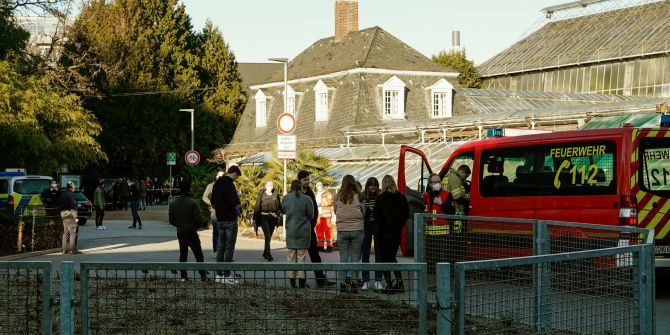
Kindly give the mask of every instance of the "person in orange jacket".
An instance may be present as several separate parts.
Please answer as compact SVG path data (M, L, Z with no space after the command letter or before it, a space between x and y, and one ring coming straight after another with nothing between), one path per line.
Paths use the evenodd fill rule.
M332 240L332 226L331 221L333 214L333 197L331 192L325 187L320 180L316 184L317 191L316 196L318 207L318 218L315 230L317 237L317 245L320 250L331 252L333 247Z

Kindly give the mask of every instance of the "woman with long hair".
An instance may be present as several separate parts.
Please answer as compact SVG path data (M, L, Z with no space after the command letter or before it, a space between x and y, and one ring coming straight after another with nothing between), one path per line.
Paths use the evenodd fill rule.
M379 236L382 260L383 263L397 263L396 255L400 245L402 229L409 217L409 208L406 197L398 191L396 184L392 176L386 175L382 180L381 194L377 198L375 204L375 218L379 223ZM384 276L386 280L386 284L385 293L398 293L404 291L404 285L402 279L402 275L400 271L395 271L395 281L391 281L391 275L389 271L385 271Z
M286 233L286 243L288 251L288 263L304 263L311 239L311 221L314 215L314 208L311 200L309 196L302 194L300 180L295 180L291 182L290 191L283 199L283 206L286 217L285 229ZM299 288L305 288L306 284L305 271L289 271L288 275L291 287L296 288L296 277L298 277Z
M337 240L339 248L340 262L345 263L358 263L361 255L361 248L363 240L363 206L360 200L360 195L354 177L346 174L343 178L340 190L336 196L334 204L334 208L337 220ZM340 283L340 290L344 293L348 292L357 293L357 288L356 284L358 277L358 272L353 270L353 279L347 276L347 271L341 271L339 277L345 281Z
M381 253L379 237L379 224L374 215L374 210L376 199L379 193L379 181L374 177L369 177L365 184L365 187L362 193L362 200L364 207L364 237L362 247L362 263L369 263L372 242L374 239L375 255L375 262L381 262ZM374 290L382 290L382 273L379 271L375 271L375 281ZM363 271L362 275L364 283L362 289L365 290L374 286L368 284L370 275L368 271Z

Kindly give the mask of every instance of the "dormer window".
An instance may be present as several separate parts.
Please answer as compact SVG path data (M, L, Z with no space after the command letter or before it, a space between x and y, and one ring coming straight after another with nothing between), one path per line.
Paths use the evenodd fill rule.
M322 80L319 81L314 88L315 96L315 121L328 121L328 113L329 109L328 98L328 87L324 84Z
M383 119L405 119L405 91L406 87L405 83L395 76L394 76L383 85Z
M452 111L453 107L452 105L453 89L453 85L443 78L430 87L431 93L431 118L448 118L453 116Z
M266 127L267 122L266 103L267 99L261 90L259 90L254 97L256 102L256 127Z
M287 92L282 93L285 95L286 103L285 112L293 114L295 117L295 91L290 87L292 86L287 86Z

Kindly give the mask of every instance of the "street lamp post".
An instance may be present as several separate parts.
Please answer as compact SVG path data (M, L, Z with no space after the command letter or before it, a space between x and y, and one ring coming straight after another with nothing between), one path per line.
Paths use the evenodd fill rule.
M287 110L287 70L289 59L287 58L268 58L269 61L279 62L284 64L284 112L288 111ZM285 196L287 193L287 160L284 158L283 167L284 172L283 177L283 192Z
M185 112L189 112L191 119L190 117L191 141L191 150L194 150L194 109L179 109L179 111Z

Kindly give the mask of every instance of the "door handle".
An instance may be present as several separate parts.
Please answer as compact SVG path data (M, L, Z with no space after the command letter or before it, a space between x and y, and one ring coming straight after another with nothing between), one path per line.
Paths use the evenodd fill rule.
M656 202L652 202L652 207L655 208L657 207L658 203Z

